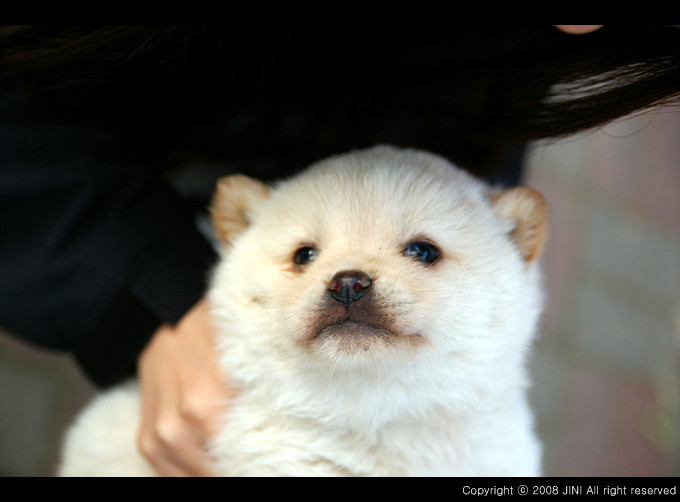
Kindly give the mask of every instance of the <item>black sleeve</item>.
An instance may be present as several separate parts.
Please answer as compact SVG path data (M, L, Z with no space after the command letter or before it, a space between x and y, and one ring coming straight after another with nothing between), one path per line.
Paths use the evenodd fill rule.
M0 148L0 324L12 333L39 346L70 351L88 376L98 385L107 386L134 372L138 354L160 323L177 321L204 293L207 271L214 259L213 249L196 229L193 221L180 200L116 132L99 123L41 123L25 119L13 120L11 110L18 105L14 96L4 95Z

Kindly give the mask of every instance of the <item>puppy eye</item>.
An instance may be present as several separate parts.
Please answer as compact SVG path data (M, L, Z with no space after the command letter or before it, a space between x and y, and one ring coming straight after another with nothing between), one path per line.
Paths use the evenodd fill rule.
M440 258L441 254L440 250L432 244L427 242L411 242L404 250L404 255L426 264L432 264Z
M298 265L304 265L311 262L315 259L318 254L318 252L315 248L311 247L302 247L295 252L293 260Z

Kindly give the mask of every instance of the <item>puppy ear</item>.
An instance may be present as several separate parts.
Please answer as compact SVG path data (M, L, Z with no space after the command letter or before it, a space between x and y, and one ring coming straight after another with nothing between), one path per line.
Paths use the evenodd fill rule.
M514 227L510 234L512 238L517 245L524 260L528 264L540 257L547 235L547 218L548 214L547 207L544 197L538 192L528 187L517 187L503 191L492 196L492 203L495 211L503 217L514 222Z
M232 175L221 178L218 182L211 209L214 228L220 240L227 245L233 242L234 238L251 224L252 211L255 206L269 197L270 189L261 182L243 175Z

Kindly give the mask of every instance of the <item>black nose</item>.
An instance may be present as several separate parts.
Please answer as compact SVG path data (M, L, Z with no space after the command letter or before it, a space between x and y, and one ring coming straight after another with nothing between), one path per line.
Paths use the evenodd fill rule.
M364 295L366 291L372 284L372 280L363 272L351 270L353 271L343 271L336 274L328 285L328 292L333 299L347 305L351 302L361 299Z

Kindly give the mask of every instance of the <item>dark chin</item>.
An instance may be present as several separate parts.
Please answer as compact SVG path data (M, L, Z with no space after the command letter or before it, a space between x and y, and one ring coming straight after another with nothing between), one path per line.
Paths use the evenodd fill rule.
M320 335L327 332L330 334L353 334L357 336L383 336L390 333L389 331L369 323L365 322L348 319L348 320L336 323L329 326L322 331Z
M310 341L312 345L321 350L330 350L339 354L352 355L367 354L378 355L386 349L409 348L415 348L423 343L424 339L420 335L399 333L369 323L349 320L329 325L319 331Z
M347 320L342 322L330 325L319 332L317 336L318 339L336 339L341 342L349 344L368 345L372 342L385 341L398 335L386 330L370 324L351 320Z

